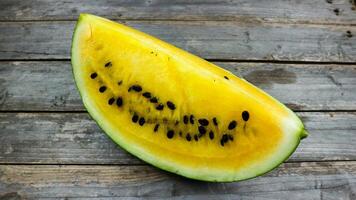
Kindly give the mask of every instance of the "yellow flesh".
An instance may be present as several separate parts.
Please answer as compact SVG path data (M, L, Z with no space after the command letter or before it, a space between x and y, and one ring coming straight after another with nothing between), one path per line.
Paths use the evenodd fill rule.
M263 173L276 166L290 155L297 146L303 130L303 126L299 119L288 109L277 101L246 81L206 61L177 48L145 34L122 25L91 15L81 15L73 40L72 57L75 78L85 105L92 116L101 126L108 135L130 152L143 159L159 167L188 177L213 181L226 181L246 179ZM199 133L198 128L198 122L200 118L208 119L207 133L195 142L194 135ZM161 112L155 109L158 104L152 103L141 94L145 91L149 92L165 105ZM134 112L141 116L145 117L146 122L142 127L137 123L133 123L131 118ZM110 106L107 100L121 96L123 100L123 106L119 107L114 103ZM195 124L183 124L183 116L194 114ZM233 141L226 142L223 147L220 142L223 134L233 135ZM127 91L131 85L142 85L143 92ZM228 125L232 120L236 120L238 125L234 130L228 130ZM173 111L167 108L166 101L174 102L176 109ZM248 111L250 118L245 122L242 118L242 111ZM173 129L175 133L172 139L167 138L167 129ZM98 92L101 86L107 86L105 93ZM211 129L214 133L214 139L210 139L208 134ZM158 131L153 131L156 122L160 124ZM191 142L186 140L187 132L192 136ZM99 74L94 80L90 77L93 72ZM213 124L213 117L217 117L218 127ZM104 67L107 62L111 62L112 66ZM180 121L178 125L174 125L176 121ZM183 136L178 136L181 130ZM168 122L163 123L164 117ZM121 86L117 83L122 80Z

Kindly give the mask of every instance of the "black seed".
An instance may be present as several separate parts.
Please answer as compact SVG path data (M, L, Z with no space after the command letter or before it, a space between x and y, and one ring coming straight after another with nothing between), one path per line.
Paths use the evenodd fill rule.
M230 79L226 76L223 77L227 80L228 80Z
M198 141L198 135L194 135L194 140L197 141Z
M156 106L156 109L159 110L163 110L164 106L163 104L158 104L160 105Z
M230 130L234 129L237 125L237 122L234 120L230 122L228 126L229 131Z
M193 124L194 124L194 116L192 115L190 115L190 123Z
M198 122L203 126L208 126L209 125L209 121L206 119L199 119Z
M121 107L123 105L123 101L122 97L118 97L116 101L117 106Z
M136 123L137 122L139 118L138 115L134 114L132 118L132 122Z
M169 109L174 110L175 110L176 107L175 106L171 101L167 101L167 103L166 103Z
M151 98L151 93L149 92L145 92L141 95L147 98Z
M142 87L139 85L135 85L131 86L131 89L137 92L141 92L142 91ZM130 90L130 89L129 88L129 90Z
M97 77L97 73L95 72L90 75L91 79L95 79Z
M174 134L174 131L172 130L168 130L167 133L167 138L169 138L169 139L173 138Z
M157 103L158 101L158 99L156 97L152 97L150 100L151 103Z
M211 131L209 133L209 137L212 141L214 138L214 133L215 132Z
M112 63L111 62L107 62L105 65L105 67L111 67L112 65Z
M204 135L206 132L206 128L203 126L199 126L198 129L200 134Z
M216 116L215 118L214 116L213 121L214 125L217 126L218 124Z
M233 141L233 136L232 135L228 135L228 139L232 141Z
M182 132L180 130L179 135L181 138L182 136Z
M227 134L224 134L220 140L220 143L223 147L224 145L224 144L228 142L229 139Z
M242 117L244 121L248 121L249 117L249 112L247 111L243 111L242 113Z
M123 81L121 79L118 83L118 85L121 85Z
M186 138L187 141L191 141L192 138L191 137L189 133L187 133Z
M99 92L103 93L104 91L105 93L106 87L107 86L102 86L99 88Z
M139 120L139 125L142 126L145 124L145 120L142 116Z
M184 124L188 124L188 122L189 120L187 115L184 115L183 120Z
M221 138L220 142L221 146L224 146L224 142L225 143Z
M175 123L175 125L176 127L179 123L178 119Z
M222 137L222 139L224 143L228 142L229 138L227 134L224 134Z
M114 103L115 99L114 98L110 98L108 101L108 104L111 105Z
M154 132L157 132L159 127L159 124L156 124L154 128Z

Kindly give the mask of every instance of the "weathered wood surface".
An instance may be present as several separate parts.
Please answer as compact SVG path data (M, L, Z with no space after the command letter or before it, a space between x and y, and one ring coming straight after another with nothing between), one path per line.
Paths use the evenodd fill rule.
M127 24L164 40L184 49L207 59L257 60L308 61L347 62L356 62L356 36L352 35L356 33L356 26L305 25L305 24L296 25L280 24L255 24L236 22L207 21L203 22L199 21L128 21ZM25 59L70 59L70 47L72 34L75 22L60 21L50 22L46 22L19 22L15 23L5 22L0 23L0 59L12 60ZM350 34L346 33L350 30Z
M308 1L286 0L248 0L205 0L199 1L177 0L173 1L153 0L106 0L98 1L72 0L63 1L51 0L0 0L0 199L205 199L291 199L349 199L356 200L356 21L355 0L312 0ZM208 183L189 180L160 170L146 164L123 150L110 140L88 115L83 107L72 77L70 62L70 43L76 19L81 12L91 13L117 20L156 36L206 59L223 61L217 64L239 76L245 78L274 96L298 113L311 135L301 143L289 160L268 174L251 180L235 183ZM237 62L255 60L270 63ZM299 64L289 64L295 61L307 61ZM289 61L278 64L272 61Z
M1 12L0 13L0 20L14 21L19 20L76 20L80 13L91 13L107 17L112 19L157 20L223 20L244 21L252 23L270 22L283 23L344 24L355 24L356 12L353 10L355 7L350 0L311 0L298 1L290 0L286 1L276 0L251 0L247 1L239 0L192 1L188 0L171 1L155 0L147 0L143 1L133 0L105 0L88 2L84 0L59 1L55 0L2 0L0 3Z
M291 108L298 111L305 110L356 110L356 65L331 65L281 64L217 62L217 64L237 75L243 77L272 95L284 103ZM40 62L0 62L0 110L5 111L13 111L17 110L24 111L84 111L81 100L73 79L70 62L58 61Z
M261 177L241 182L227 183L209 183L190 180L170 174L149 166L80 166L74 165L70 166L44 165L37 166L29 165L0 165L0 199L41 198L57 198L110 199L114 198L131 199L143 198L148 199L215 199L253 199L268 200L282 199L297 200L304 199L323 200L327 199L332 200L338 199L347 200L352 200L356 198L356 162L327 162L287 163Z
M0 147L0 163L9 163L19 164L23 163L62 164L138 164L143 163L127 153L119 147L106 136L89 116L85 113L0 113L0 140L2 144ZM315 161L352 160L356 160L356 113L332 113L321 113L308 112L297 114L301 116L310 135L307 139L302 141L300 145L289 161Z

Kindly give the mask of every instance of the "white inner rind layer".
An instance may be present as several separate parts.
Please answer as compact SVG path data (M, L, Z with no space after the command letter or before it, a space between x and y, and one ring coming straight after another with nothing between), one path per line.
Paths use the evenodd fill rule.
M159 158L159 155L155 155L140 146L131 143L124 138L118 129L103 116L99 109L89 96L84 84L85 84L81 69L82 65L80 55L80 45L78 44L84 25L93 20L103 20L103 19L92 15L82 14L76 26L72 42L71 57L74 77L85 107L91 116L105 132L107 134L119 145L130 153L151 164L159 168L194 179L208 181L214 181L225 182L249 179L265 173L275 168L290 156L297 147L302 137L305 137L306 132L299 118L290 110L290 117L288 117L281 123L284 131L284 136L275 151L245 168L240 168L237 170L224 171L210 167L203 167L195 168L187 167L181 164ZM125 27L122 31L129 31L131 30ZM131 32L127 34L136 34ZM141 36L137 35L138 39Z

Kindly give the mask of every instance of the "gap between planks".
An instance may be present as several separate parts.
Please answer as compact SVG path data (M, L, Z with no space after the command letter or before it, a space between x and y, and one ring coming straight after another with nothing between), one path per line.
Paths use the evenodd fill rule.
M59 113L57 114L62 113L64 114L69 113L88 114L88 112L84 110L0 110L0 113L19 113L17 114L25 113L36 114L36 113L40 114L42 113L44 114L49 113L47 114L55 113L53 114ZM294 112L299 113L305 113L303 112L310 113L327 113L331 112L338 113L356 113L356 110L351 109L351 110L336 109L334 110L296 110L290 109Z
M98 163L94 164L84 163L62 163L64 164L58 163L39 163L23 162L25 163L0 162L0 166L12 165L25 166L149 166L156 167L152 165L143 161L141 162L143 163L126 163L128 164L122 163ZM356 162L356 159L352 159L348 160L344 159L346 160L304 160L306 161L298 160L287 160L281 163L281 164L285 163L289 164L298 163L321 163L319 164L326 163L339 163Z
M209 20L193 19L162 19L164 18L158 19L141 19L127 18L123 19L117 18L106 18L108 19L119 22L123 23L128 22L202 22L200 23L209 22L223 22L230 23L232 22L238 24L252 24L257 22L254 20L249 21L244 18L240 19L242 20L237 19L233 21L232 20L220 19L222 20L216 19ZM292 25L315 26L352 26L350 27L356 26L356 23L343 24L341 23L328 23L318 22L296 21L262 21L258 23L269 25L267 24L276 25ZM26 23L30 22L39 23L45 22L43 23L52 22L76 22L79 20L77 19L52 19L54 20L47 19L49 20L30 19L28 20L25 19L21 20L0 20L0 23ZM78 17L79 19L79 14Z
M244 63L273 64L280 64L307 65L346 65L344 66L351 65L356 65L356 62L340 62L320 61L312 61L292 60L251 60L245 59L247 60L241 59L204 59L209 62L231 63L236 63L236 64L240 63ZM69 62L72 60L70 59L64 58L62 59L0 59L0 65L1 63L12 62L58 62L62 61L65 62Z

